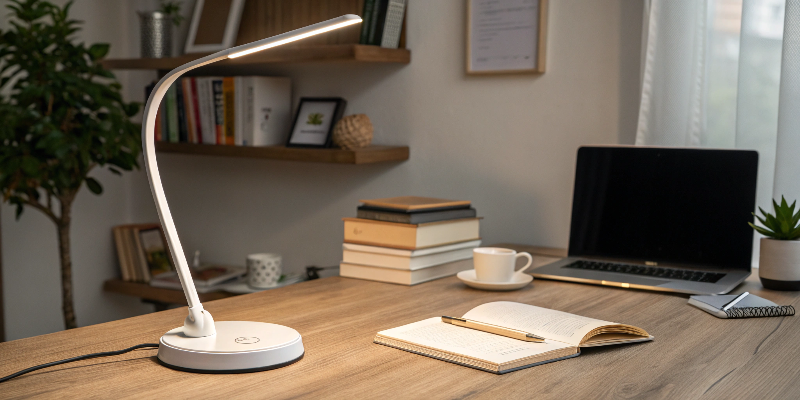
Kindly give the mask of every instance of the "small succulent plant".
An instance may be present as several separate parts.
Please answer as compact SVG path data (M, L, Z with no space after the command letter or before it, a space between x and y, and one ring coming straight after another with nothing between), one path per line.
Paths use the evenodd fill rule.
M800 239L800 209L795 213L796 200L790 206L782 195L782 200L780 205L773 199L773 204L775 215L769 214L759 207L763 217L760 217L754 213L753 214L763 226L758 226L753 223L748 224L758 232L767 237L778 240L796 240Z

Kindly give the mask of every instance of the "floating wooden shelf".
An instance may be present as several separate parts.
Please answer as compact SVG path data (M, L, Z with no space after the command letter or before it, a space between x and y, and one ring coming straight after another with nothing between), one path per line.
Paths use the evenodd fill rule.
M291 148L283 146L267 146L259 147L193 144L185 143L156 142L157 152L230 157L258 158L291 161L348 164L364 164L405 161L409 158L409 148L405 146L369 146L358 150L328 149Z
M234 59L230 59L214 63L214 66L233 66L256 65L270 63L312 62L326 62L349 61L375 63L395 63L406 64L410 63L410 51L406 49L390 49L369 45L347 44L315 45L314 46L277 48ZM176 57L166 58L105 59L101 62L107 69L144 69L169 70L207 55L207 53L201 54L189 54Z

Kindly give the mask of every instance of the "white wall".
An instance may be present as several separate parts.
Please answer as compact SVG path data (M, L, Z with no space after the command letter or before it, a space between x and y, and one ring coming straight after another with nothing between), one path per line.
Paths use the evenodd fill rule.
M407 38L413 61L408 65L310 64L264 67L250 73L292 76L294 96L342 96L349 101L347 113L367 113L376 127L374 144L410 145L412 157L404 163L360 166L299 163L162 154L159 158L164 184L186 253L201 249L205 261L242 264L247 253L268 251L283 253L286 270L299 272L306 265L334 265L339 261L342 236L341 217L354 216L358 199L411 194L472 200L483 219L482 235L486 243L503 241L563 247L567 242L575 152L580 144L632 143L638 108L639 50L642 11L641 0L550 0L547 73L540 75L470 77L464 74L465 9L463 0L414 1L408 9ZM153 220L151 199L142 175L131 174L126 179L106 178L104 183L117 179L126 189L97 199L85 192L76 205L75 265L82 256L80 275L76 272L76 286L80 287L77 309L80 325L127 316L143 310L136 303L100 292L100 282L116 273L109 226L125 220ZM3 207L4 282L7 331L12 339L57 330L60 324L55 233L33 211L14 223L9 207ZM129 57L138 55L137 40L127 47ZM51 293L45 301L37 298L42 292ZM45 322L33 323L32 316Z

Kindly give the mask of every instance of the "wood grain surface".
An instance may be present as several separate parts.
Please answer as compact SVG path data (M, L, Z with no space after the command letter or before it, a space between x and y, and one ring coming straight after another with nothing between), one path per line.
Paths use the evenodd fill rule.
M732 320L718 319L687 304L687 296L541 280L515 292L492 292L469 289L453 276L412 287L333 277L204 304L217 320L249 320L285 324L302 333L307 354L300 362L277 370L239 375L207 375L174 371L157 364L155 350L142 350L120 356L82 361L31 373L0 385L0 398L297 398L611 398L798 398L800 394L800 346L800 317L788 317ZM500 376L374 344L372 340L378 331L436 316L459 315L480 304L500 300L515 301L641 327L656 337L654 342L585 350L581 356ZM118 349L141 343L155 343L164 332L181 324L186 314L185 309L177 309L0 344L0 377L33 365L88 353ZM753 276L735 292L746 290L782 305L798 305L799 292L765 291ZM564 252L550 249L526 248L547 255L534 257L537 266L555 259Z

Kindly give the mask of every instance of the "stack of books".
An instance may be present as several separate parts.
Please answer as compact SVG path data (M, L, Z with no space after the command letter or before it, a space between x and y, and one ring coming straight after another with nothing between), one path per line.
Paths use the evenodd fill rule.
M343 260L340 265L340 276L401 284L412 285L452 275L462 271L472 269L472 249L480 245L479 225L480 220L470 202L411 196L360 201L364 204L358 207L357 218L344 218Z
M178 80L169 88L159 108L155 129L156 140L164 142L251 146L283 145L291 127L291 83L289 78L254 76L240 76L238 77L189 77ZM145 88L148 97L156 82Z

